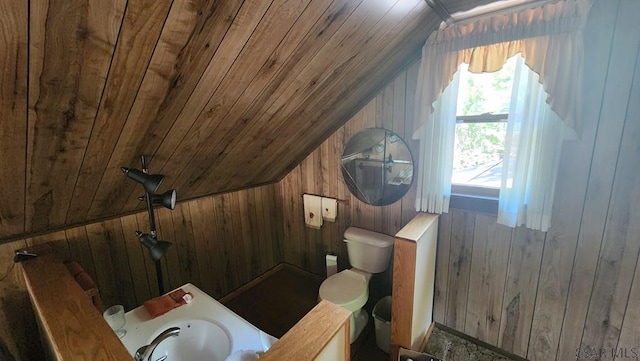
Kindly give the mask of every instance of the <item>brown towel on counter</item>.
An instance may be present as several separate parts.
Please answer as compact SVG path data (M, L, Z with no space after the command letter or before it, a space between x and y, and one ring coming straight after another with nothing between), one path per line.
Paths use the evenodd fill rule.
M85 272L83 268L76 262L67 260L63 262L67 268L76 281L81 287L85 292L85 293L91 297L93 303L97 310L101 313L104 311L104 305L99 293L98 289L96 285L89 274Z
M181 289L179 289L168 294L154 298L145 302L144 301L144 306L147 311L152 318L154 318L164 314L173 309L187 303L183 297L187 294L193 297L191 293L187 293Z

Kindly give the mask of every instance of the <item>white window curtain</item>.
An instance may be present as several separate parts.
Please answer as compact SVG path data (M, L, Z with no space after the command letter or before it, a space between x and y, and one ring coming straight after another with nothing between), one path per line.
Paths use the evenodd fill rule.
M550 225L552 208L563 140L572 138L574 133L565 127L564 123L545 101L547 94L539 80L539 76L525 65L521 56L517 55L516 68L508 120L502 171L502 176L498 207L498 223L512 227L523 225L532 229L547 231Z
M419 140L420 146L420 152L416 193L416 209L433 213L439 213L448 212L451 193L451 182L453 162L455 126L459 78L459 72L455 72L452 82L445 88L442 95L434 104L434 110L431 121L424 123L420 129L413 134L413 139Z
M485 17L474 21L456 24L434 32L428 38L422 50L422 58L418 76L414 125L414 131L418 130L430 117L433 110L433 105L452 78L461 63L469 63L469 71L474 73L493 72L501 69L506 60L518 53L522 54L528 67L540 75L540 80L548 94L546 101L568 127L580 134L581 126L581 108L583 61L583 37L582 33L591 5L591 0L564 0L512 13Z
M432 33L423 48L422 60L418 76L414 129L414 139L421 139L421 146L427 153L421 151L416 198L416 210L439 213L447 212L450 193L450 164L444 162L447 156L446 147L426 144L430 140L438 143L436 131L447 133L448 127L455 127L455 122L446 126L433 124L441 121L441 109L435 114L436 109L443 106L442 101L449 103L441 94L452 80L461 63L469 63L469 71L476 73L498 71L510 57L520 53L526 66L519 67L540 74L538 81L525 83L531 86L536 83L546 91L540 94L548 105L558 116L567 132L575 134L581 130L581 109L583 58L582 32L591 4L591 0L564 0L509 14L483 18L470 22L453 25ZM526 148L535 155L541 152L560 152L538 144L533 150L524 140L513 138L509 145L509 179L503 181L505 187L510 187L498 204L504 207L501 211L500 222L511 225L531 219L530 228L544 229L550 216L553 193L538 192L532 188L534 180L528 177L535 173L549 182L536 182L534 186L549 190L549 183L555 184L557 169L551 171L548 165L535 167L523 174L527 161L510 157L518 150ZM520 134L521 125L514 125L510 128L514 137ZM540 194L548 194L541 200L534 198ZM444 188L440 194L431 190ZM535 132L543 131L537 124ZM528 180L522 185L523 177ZM554 136L564 136L554 132ZM533 109L531 103L527 109Z

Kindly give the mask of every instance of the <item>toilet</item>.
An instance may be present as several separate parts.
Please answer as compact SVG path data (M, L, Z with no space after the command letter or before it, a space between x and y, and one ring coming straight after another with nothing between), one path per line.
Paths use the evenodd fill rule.
M344 241L347 245L348 258L352 268L342 271L327 278L321 285L319 291L319 298L341 306L352 312L350 323L350 344L356 340L367 324L369 317L366 311L362 309L369 297L368 285L372 274L384 272L388 268L393 248L394 238L387 235L355 227L349 227L344 234Z

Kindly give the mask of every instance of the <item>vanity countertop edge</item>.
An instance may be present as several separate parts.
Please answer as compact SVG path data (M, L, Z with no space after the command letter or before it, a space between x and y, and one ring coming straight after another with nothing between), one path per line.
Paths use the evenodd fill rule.
M40 255L36 258L20 263L23 275L35 314L38 320L42 338L46 340L50 356L55 360L92 360L119 361L132 359L124 346L103 318L99 311L95 308L90 299L71 275L61 259L52 252L39 253Z

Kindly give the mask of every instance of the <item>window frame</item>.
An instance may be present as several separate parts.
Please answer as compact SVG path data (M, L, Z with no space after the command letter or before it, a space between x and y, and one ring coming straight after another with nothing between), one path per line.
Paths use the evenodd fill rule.
M459 198L463 197L490 200L497 200L499 197L499 188L490 187L486 187L456 183L451 182L451 191L452 197L455 196ZM456 126L460 124L495 123L507 123L509 113L503 113L495 114L491 113L486 113L478 115L456 116ZM496 204L496 213L497 211L497 202Z
M454 183L452 178L451 185L450 207L471 211L486 213L494 215L498 214L498 204L500 193L500 187L488 187L463 183ZM497 123L508 123L509 111L502 113L486 113L470 115L456 115L456 127L460 124ZM510 93L513 94L513 88Z

